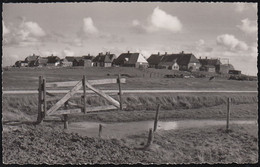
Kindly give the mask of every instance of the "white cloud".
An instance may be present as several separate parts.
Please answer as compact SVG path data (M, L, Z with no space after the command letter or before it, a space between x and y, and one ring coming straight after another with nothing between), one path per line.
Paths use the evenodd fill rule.
M44 57L53 55L56 56L57 56L60 54L56 51L42 51L41 54L41 56L46 56Z
M14 26L12 27L12 31L6 40L5 44L9 45L20 46L24 47L27 46L32 46L41 45L42 40L46 35L45 31L35 22L22 22L21 24L16 27Z
M150 21L151 25L148 29L152 31L155 31L161 29L170 30L168 31L176 32L181 31L182 27L182 25L178 18L174 16L168 14L164 11L160 9L158 8L160 7L156 7L153 12L150 18Z
M3 27L3 36L11 32L10 31L6 26L5 27L4 21L2 21Z
M141 24L138 20L133 20L132 23L133 27L134 27L140 31L137 32L143 32L140 30L145 30L145 31L150 33L158 31L164 30L176 33L176 32L180 32L182 29L182 24L179 19L175 16L173 16L160 9L161 8L157 7L153 10L153 13L148 17L148 21L147 25L145 25Z
M70 56L74 56L76 54L74 52L69 49L65 49L62 51L62 55L63 57Z
M132 23L133 26L139 26L140 24L141 23L137 20L133 20Z
M236 3L235 6L235 11L240 12L246 11L245 10L249 7L245 4L247 3Z
M241 19L242 25L239 25L237 26L239 29L247 34L249 34L257 32L257 22L255 21L251 21L247 18L242 20Z
M218 45L222 46L232 51L241 51L241 50L243 51L248 50L248 47L246 43L237 39L235 36L228 34L222 34L224 35L219 35L216 40L217 44Z
M235 8L234 8L236 12L241 13L247 10L249 10L253 8L253 9L257 10L257 3L235 3Z
M195 43L199 46L201 46L205 44L205 41L202 39L201 39Z
M22 27L23 31L26 33L27 33L32 36L37 37L42 37L46 35L46 34L43 30L37 23L33 22L25 22L23 26Z
M93 21L91 17L86 17L88 18L84 18L83 21L83 33L84 31L85 35L89 36L87 35L94 35L98 34L99 31L98 30L94 25Z

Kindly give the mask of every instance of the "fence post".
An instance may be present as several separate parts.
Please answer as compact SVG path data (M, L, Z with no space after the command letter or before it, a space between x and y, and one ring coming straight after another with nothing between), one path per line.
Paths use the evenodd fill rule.
M159 104L158 103L155 117L154 124L154 131L153 129L154 133L157 129L157 125L159 116L159 112L161 105Z
M83 91L83 103L84 105L83 112L86 113L86 78L84 74L83 77L82 81Z
M149 131L147 145L146 146L148 147L152 144L153 140L153 132L151 127L149 130Z
M42 76L39 76L39 80L38 95L38 112L37 123L41 123L42 119Z
M42 85L43 89L43 110L42 117L43 119L46 115L47 108L46 97L46 78L43 78L43 87Z
M120 106L120 110L123 110L122 103L122 96L121 85L121 81L120 80L121 76L122 75L118 74L118 80L119 92L119 96Z
M98 133L99 138L101 138L102 132L102 127L103 127L100 123L99 126L99 135Z
M229 130L229 126L230 112L230 104L231 100L229 97L227 100L227 121L226 128L227 132Z
M63 114L64 122L64 129L68 129L68 114ZM65 109L69 108L68 107L68 101L67 101L63 104L65 105Z

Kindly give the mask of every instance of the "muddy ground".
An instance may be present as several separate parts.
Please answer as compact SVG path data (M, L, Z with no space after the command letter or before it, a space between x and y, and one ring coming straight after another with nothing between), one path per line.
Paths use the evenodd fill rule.
M173 164L190 163L256 163L258 160L258 148L257 125L232 125L229 133L226 132L224 126L219 126L207 128L158 131L154 134L154 140L152 145L148 148L143 149L147 141L148 131L141 134L133 135L120 139L108 139L84 137L78 134L65 131L60 123L45 122L40 125L22 124L14 124L4 125L4 130L2 134L3 159L3 163L8 164L108 164L133 164L137 163L148 164L152 163L161 164L169 163Z

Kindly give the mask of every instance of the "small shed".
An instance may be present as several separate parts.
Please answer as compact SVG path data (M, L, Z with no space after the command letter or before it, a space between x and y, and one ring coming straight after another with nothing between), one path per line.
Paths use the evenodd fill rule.
M83 59L79 60L79 61L78 65L81 66L88 67L92 67L92 63L93 64L91 59Z
M227 73L237 75L241 75L241 71L239 70L229 70L229 72Z

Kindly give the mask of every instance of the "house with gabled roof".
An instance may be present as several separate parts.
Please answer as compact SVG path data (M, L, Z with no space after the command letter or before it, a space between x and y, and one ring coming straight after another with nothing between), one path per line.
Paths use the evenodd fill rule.
M93 66L100 67L112 67L112 63L116 58L115 54L110 54L110 52L106 52L106 54L100 53L93 59Z
M95 57L90 55L89 53L88 55L86 55L82 56L82 57L81 61L80 59L78 65L81 66L88 67L92 67L93 66L93 62L92 62Z
M48 61L47 62L47 66L58 66L60 62L60 58L57 56L52 55L47 57Z
M36 66L36 64L35 63L38 58L39 57L41 56L39 56L34 54L25 58L25 62L29 64L27 65L30 67Z
M69 67L73 66L73 62L71 61L69 61L65 58L60 60L60 64L59 65L63 67Z
M158 54L152 54L147 60L147 61L149 65L149 67L156 68L158 68L158 66L160 62L163 57L162 54L161 56L159 51Z
M69 61L67 62L72 62L72 66L78 66L79 62L82 58L82 57L71 56L67 56L63 59L67 59L62 61L65 61L63 62Z
M130 53L129 51L126 53L122 53L113 63L118 66L129 67L142 68L146 68L148 67L148 63L147 61L141 53Z
M199 70L199 69L201 65L197 58L191 53L185 53L182 51L181 53L177 54L167 54L167 51L165 54L158 65L159 68L174 69L174 64L176 67L176 63L178 64L179 68L179 70L186 71L194 71Z
M48 58L46 57L38 57L36 61L35 62L35 66L42 67L47 66L48 60Z

